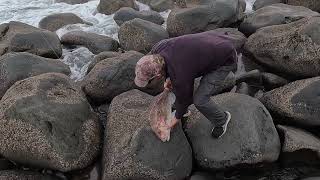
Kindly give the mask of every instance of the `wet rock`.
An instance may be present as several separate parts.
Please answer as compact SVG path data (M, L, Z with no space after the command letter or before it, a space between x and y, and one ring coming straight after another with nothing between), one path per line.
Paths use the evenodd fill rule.
M284 161L287 163L299 163L297 162L308 164L319 164L320 154L320 139L314 135L308 132L301 129L296 128L282 125L278 125L277 128L283 140L282 147L282 161Z
M134 83L135 72L135 68L136 64L143 54L133 51L128 52L124 53L120 56L115 57L106 59L97 63L91 71L87 75L84 79L83 84L83 90L90 99L97 103L111 102L112 99L118 95L124 92L137 88L137 87ZM162 91L161 83L154 85L150 85L149 87L143 88L143 90L152 94L156 94Z
M264 96L260 100L271 112L281 123L290 124L298 124L304 126L320 126L320 96L318 92L320 92L320 77L311 78L297 81L296 81L279 88L275 89L264 94Z
M239 31L235 28L220 28L212 30L214 32L225 34L226 36L230 38L235 47L238 51L241 50L247 39L246 36Z
M299 6L295 6L284 4L273 4L262 8L247 16L241 24L239 28L239 30L248 36L254 33L259 29L265 27L275 25L288 24L292 22L294 22L303 18L318 15L320 14L304 7Z
M269 73L264 72L263 74L262 72L262 78L264 87L268 90L271 90L285 85L289 83L289 81L275 74Z
M201 1L197 3L197 5L186 8L180 9L175 9L170 12L167 22L167 29L170 36L178 36L200 32L204 31L209 28L210 30L222 27L226 27L236 22L242 18L243 13L241 10L241 4L239 0L235 0L215 1L207 0L209 1Z
M4 55L0 57L0 99L9 88L17 81L25 79L29 77L51 72L62 73L66 75L70 75L70 71L69 67L59 60L45 58L28 53L23 52L21 53L9 53Z
M200 168L211 170L223 169L231 167L236 167L242 164L252 165L254 164L266 162L273 162L277 160L280 152L280 141L271 116L266 108L256 99L246 95L230 93L218 95L213 97L213 100L225 110L227 110L231 112L233 118L229 124L226 134L219 139L213 139L210 133L213 125L198 111L192 106L192 112L185 126L185 131L191 143L196 163Z
M97 63L105 59L119 56L122 54L120 52L104 51L106 52L102 52L95 56L94 59L93 59L88 67L87 74L88 74Z
M174 4L173 0L151 0L149 3L150 8L155 11L161 12L165 11L169 9L173 9L174 8Z
M11 170L9 171L0 171L0 180L60 180L62 179L53 176L40 174L41 173L27 171Z
M260 71L256 69L257 70L253 70L245 73L238 76L236 80L237 83L246 82L252 84L262 84L262 75Z
M10 21L11 22L0 25L0 55L11 52L27 52L41 56L51 58L60 58L62 54L62 48L59 37L55 33L45 30L41 29L19 22Z
M135 9L138 10L135 4L134 0L100 0L100 2L97 8L98 12L108 15L112 14L119 10L120 8L125 7L130 7Z
M320 36L317 35L320 33L320 17L312 17L310 18L305 18L289 24L284 25L272 26L263 28L249 37L244 47L246 51L251 53L259 63L263 64L271 70L284 73L289 76L299 78L316 76L320 76L320 65L319 67L320 59Z
M138 11L128 7L124 7L122 8L116 12L113 18L120 27L124 22L132 20L136 18L139 18L144 20L149 21L156 24L162 25L164 22L164 18L158 13L154 11L145 11L147 10L142 11Z
M118 35L121 46L126 50L133 50L138 51L144 53L148 53L156 43L164 39L170 38L167 32L162 26L155 24L151 22L136 18L130 21L128 21L121 25Z
M47 16L40 21L39 24L39 28L45 29L53 32L57 30L66 25L73 24L89 24L76 15L72 13L57 13L59 14L54 14Z
M281 3L285 3L284 0L256 0L253 5L253 10L257 10L263 7L274 4Z
M98 54L105 51L114 51L118 50L119 45L117 41L107 36L95 34L96 33L92 33L81 31L73 31L68 33L67 33L61 37L61 42L65 45L74 45L83 46L89 49L92 53L97 54Z
M91 164L98 154L100 142L100 125L96 116L83 93L67 76L57 73L47 73L19 81L10 88L3 97L0 102L0 154L6 158L13 161L27 166L57 170L64 172L84 168Z
M89 2L89 0L55 0L55 3L65 3L74 5L75 4L81 4Z
M154 97L137 90L133 90L115 97L110 106L110 110L108 116L107 127L105 133L105 143L103 155L103 180L116 179L130 179L134 180L143 179L184 179L190 175L192 168L192 150L183 132L180 124L175 127L171 133L171 138L169 142L164 143L158 139L151 129L148 119L149 107Z

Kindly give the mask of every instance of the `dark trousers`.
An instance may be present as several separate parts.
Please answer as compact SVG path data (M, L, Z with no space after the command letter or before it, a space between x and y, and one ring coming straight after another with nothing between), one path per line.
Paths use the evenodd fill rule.
M235 84L235 77L233 73L237 68L236 63L228 65L222 66L218 69L210 73L203 76L201 80L198 88L195 92L193 102L195 106L208 120L212 122L214 126L221 126L225 124L226 120L226 115L224 111L217 104L212 101L210 97L217 94L221 93L227 89L232 88Z

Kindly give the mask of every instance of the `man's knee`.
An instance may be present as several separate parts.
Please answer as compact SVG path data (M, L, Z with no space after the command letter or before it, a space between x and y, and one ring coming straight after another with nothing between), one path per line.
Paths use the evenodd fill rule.
M193 103L197 109L198 109L205 106L205 105L209 100L208 98L200 95L200 96L196 94L195 94L193 98Z

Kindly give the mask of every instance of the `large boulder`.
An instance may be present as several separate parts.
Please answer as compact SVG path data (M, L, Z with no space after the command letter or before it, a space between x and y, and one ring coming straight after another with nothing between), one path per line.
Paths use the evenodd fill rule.
M133 50L138 51L144 53L148 53L156 43L164 39L170 38L169 37L168 32L161 26L148 21L136 18L134 20L128 21L121 25L118 35L120 43L121 46L126 50Z
M51 58L60 58L62 54L62 46L59 38L55 33L45 30L41 29L19 22L10 21L11 22L0 25L0 56L6 53L11 52L27 52L41 56Z
M311 77L320 75L320 35L319 37L320 29L320 17L312 17L308 18L305 18L289 24L272 26L263 28L249 37L244 47L246 51L253 55L258 62L263 64L271 70L280 72L296 78Z
M84 94L67 76L57 73L47 73L19 81L10 88L3 97L0 102L0 154L12 161L22 164L35 167L57 170L65 172L73 170L85 168L92 163L98 154L100 142L100 126L97 115L93 111Z
M74 5L75 4L81 4L89 2L89 0L55 0L55 3L65 3Z
M172 36L178 36L200 32L204 31L208 28L213 29L222 27L226 27L236 22L242 18L243 13L241 9L241 4L239 0L209 0L205 1L200 1L197 5L186 8L179 9L175 9L170 12L167 22L167 29L171 37Z
M284 0L256 0L254 3L252 8L254 9L252 10L257 10L263 7L274 4L281 3L285 3Z
M120 52L106 51L104 52L102 52L95 56L93 60L90 63L88 67L86 75L87 74L93 69L93 68L96 64L105 59L119 56L122 54Z
M103 155L103 180L126 179L136 180L145 179L156 179L160 180L173 179L184 179L190 175L192 168L192 150L184 134L180 124L175 127L171 133L170 141L165 143L158 139L151 129L148 118L149 114L149 107L154 98L137 90L133 90L115 97L111 104L109 111L105 134L105 139Z
M236 49L239 51L241 50L247 40L246 36L235 28L217 28L219 29L215 29L211 31L219 33L226 35L231 41Z
M59 14L54 14L44 17L39 23L39 28L45 29L53 32L57 30L66 25L73 24L83 24L87 23L78 16L72 13L57 13Z
M0 57L0 99L9 88L17 81L25 79L29 77L51 72L62 73L68 75L71 73L69 67L59 60L45 58L28 53L22 52L24 53L9 53L4 55Z
M303 6L315 11L320 12L320 1L314 0L286 0L286 3L292 5L299 6Z
M0 180L60 180L62 179L52 176L48 175L44 175L40 173L36 172L27 171L15 170L12 170L8 171L0 171Z
M271 112L281 123L290 124L298 124L304 126L320 126L320 96L318 92L320 92L320 77L311 78L297 81L296 81L279 88L275 89L264 94L264 96L260 99L263 103Z
M213 97L212 100L224 109L232 113L232 119L229 124L227 132L219 139L212 138L211 134L211 130L213 126L210 121L205 118L201 113L192 106L192 113L185 125L185 131L190 141L194 153L194 157L197 165L201 168L209 170L214 170L235 167L239 166L243 164L252 165L265 162L273 162L277 160L280 152L280 140L271 116L266 108L256 99L246 95L231 93L225 93Z
M161 12L165 11L169 9L173 9L174 7L174 0L150 0L150 2L148 4L152 10L156 11Z
M304 130L288 126L280 125L278 125L277 128L279 130L279 134L281 135L283 140L282 147L282 160L286 162L284 163L290 164L300 162L302 162L306 164L319 164L320 156L320 139L314 135Z
M119 56L103 60L96 64L92 70L87 74L82 83L83 90L90 99L97 103L111 102L113 98L122 93L133 89L138 88L134 82L135 72L135 68L136 64L141 57L143 57L143 54L133 51L129 51ZM160 92L163 88L161 84L157 84L141 89L152 94L156 94Z
M156 24L162 25L164 22L164 18L158 13L154 11L146 11L148 10L141 11L137 11L132 8L126 7L124 7L117 11L113 17L113 18L120 27L124 22L132 20L135 18L138 18L155 23Z
M100 0L100 2L97 8L98 12L108 15L115 13L118 10L123 7L129 7L137 9L136 5L134 1L135 0Z
M295 21L299 20L305 17L307 17L319 15L319 13L313 11L307 8L300 6L295 6L284 4L278 3L280 4L273 4L269 6L264 7L247 16L241 24L239 28L239 30L248 36L252 34L262 27L272 26L273 25L288 24Z
M118 50L119 44L117 41L107 36L81 31L72 31L68 33L67 33L61 37L61 42L65 45L74 45L83 46L89 49L92 53L97 54L98 54L105 51L114 51Z

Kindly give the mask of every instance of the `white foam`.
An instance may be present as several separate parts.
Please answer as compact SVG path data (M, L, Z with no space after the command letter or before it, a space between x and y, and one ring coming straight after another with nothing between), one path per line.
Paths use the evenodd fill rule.
M94 56L94 54L90 52L87 48L83 47L79 47L79 48L72 50L63 49L63 57L62 61L70 67L71 73L71 79L75 80L76 81L82 80L86 73L89 65L92 60L93 60Z

